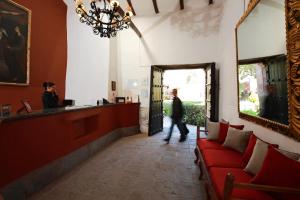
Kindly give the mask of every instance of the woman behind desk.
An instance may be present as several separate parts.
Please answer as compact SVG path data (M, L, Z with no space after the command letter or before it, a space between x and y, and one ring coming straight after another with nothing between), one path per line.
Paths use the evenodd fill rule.
M43 107L44 109L55 108L59 107L58 101L59 103L59 98L56 94L55 84L52 82L45 82L44 81L43 86L45 90L42 96Z

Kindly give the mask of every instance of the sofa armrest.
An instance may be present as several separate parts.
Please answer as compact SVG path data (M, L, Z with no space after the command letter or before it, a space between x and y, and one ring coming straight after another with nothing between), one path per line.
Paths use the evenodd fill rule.
M204 138L200 136L201 131L202 132L205 133L206 136L208 133L208 131L206 130L201 130L199 126L197 126L197 132L196 130L197 138L197 139Z
M244 189L248 189L257 190L268 192L283 193L295 194L299 194L300 196L300 189L298 188L283 187L267 185L254 184L248 183L242 183L234 182L234 176L230 173L228 173L226 177L225 182L223 194L224 196L224 200L229 200L231 199L231 195L234 188Z

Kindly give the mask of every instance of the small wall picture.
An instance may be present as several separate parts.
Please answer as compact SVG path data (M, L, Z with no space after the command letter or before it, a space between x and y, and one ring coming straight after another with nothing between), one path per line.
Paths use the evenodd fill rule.
M24 7L10 0L1 0L0 3L0 84L21 85L29 85L29 60L30 38L30 33L31 11Z
M111 83L111 87L112 91L116 91L116 81L112 81Z
M3 104L1 107L1 112L3 117L6 117L10 115L11 111L11 104Z

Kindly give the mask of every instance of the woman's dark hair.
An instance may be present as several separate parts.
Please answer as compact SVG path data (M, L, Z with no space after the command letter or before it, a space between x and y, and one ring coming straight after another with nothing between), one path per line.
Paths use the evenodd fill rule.
M55 85L53 82L44 82L42 86L43 86L46 91L48 87L51 87Z

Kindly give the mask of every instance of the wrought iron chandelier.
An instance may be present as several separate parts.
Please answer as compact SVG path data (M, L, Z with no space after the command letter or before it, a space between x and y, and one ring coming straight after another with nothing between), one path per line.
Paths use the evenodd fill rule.
M124 16L121 16L118 11L119 7L119 2L115 0L90 0L90 4L91 10L87 11L83 4L83 0L74 0L76 5L76 12L80 18L80 22L85 23L92 27L94 34L99 35L102 37L115 37L118 31L129 28L129 25L131 21L132 12L129 10L124 13Z

